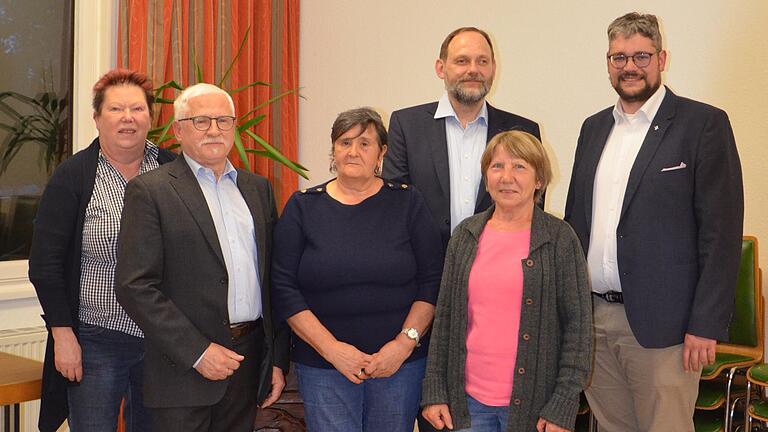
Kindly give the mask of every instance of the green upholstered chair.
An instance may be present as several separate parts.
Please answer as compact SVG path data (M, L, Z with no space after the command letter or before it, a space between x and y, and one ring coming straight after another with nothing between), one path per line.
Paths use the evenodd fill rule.
M763 423L768 423L768 401L764 396L755 401L750 401L751 391L753 384L760 389L759 394L764 395L766 387L768 387L768 364L763 363L754 366L749 369L747 373L747 386L748 392L747 394L746 423L745 431L751 431L752 419L757 420Z
M735 405L748 393L743 387L736 392L733 383L735 374L745 374L748 368L761 362L763 358L764 340L764 328L763 301L761 289L761 276L759 268L757 238L745 235L742 244L742 254L736 290L735 311L730 324L728 341L718 342L715 363L704 368L701 379L699 395L696 404L697 412L694 418L697 432L716 430L732 431ZM717 429L718 422L724 429ZM720 409L725 406L724 413Z

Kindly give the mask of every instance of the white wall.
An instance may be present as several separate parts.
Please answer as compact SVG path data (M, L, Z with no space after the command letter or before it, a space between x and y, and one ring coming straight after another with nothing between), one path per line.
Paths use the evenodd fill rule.
M487 30L494 39L498 65L496 81L489 100L496 106L539 121L545 142L556 169L556 180L548 192L547 209L562 216L575 145L581 123L586 117L614 103L617 96L608 83L605 56L607 48L606 28L613 19L642 5L641 12L655 13L661 20L665 46L669 54L664 80L676 93L721 107L729 113L736 137L744 172L746 210L745 232L759 236L764 250L760 267L768 269L768 195L763 173L768 165L768 110L764 105L768 98L768 41L762 31L768 18L768 2L760 0L637 1L593 0L578 2L555 1L485 0L468 1L333 0L301 2L300 84L307 99L300 102L299 161L310 169L311 181L301 185L316 184L328 178L329 129L337 113L363 104L375 107L388 119L394 109L435 100L442 94L442 82L436 78L433 67L442 38L456 27L471 25Z

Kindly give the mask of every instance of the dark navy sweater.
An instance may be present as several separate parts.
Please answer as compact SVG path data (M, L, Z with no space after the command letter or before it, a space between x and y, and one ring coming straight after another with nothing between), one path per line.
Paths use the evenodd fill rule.
M310 309L325 327L340 341L348 343L369 354L375 353L385 344L397 336L414 301L420 300L435 304L438 295L444 255L439 234L421 194L412 187L384 180L384 185L377 193L357 205L344 205L326 194L326 184L294 193L288 201L274 232L271 293L273 309L278 320L286 319L304 310ZM292 361L312 367L333 368L310 346L296 335L293 339ZM424 337L419 348L415 349L408 361L424 357L429 343L428 337Z

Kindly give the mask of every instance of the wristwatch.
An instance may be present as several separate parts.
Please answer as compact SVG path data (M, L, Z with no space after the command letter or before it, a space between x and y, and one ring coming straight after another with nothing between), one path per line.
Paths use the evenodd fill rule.
M412 327L408 327L410 328L403 328L401 332L401 333L405 335L410 339L414 340L416 342L416 346L419 347L420 345L419 340L420 342L420 336L418 330Z

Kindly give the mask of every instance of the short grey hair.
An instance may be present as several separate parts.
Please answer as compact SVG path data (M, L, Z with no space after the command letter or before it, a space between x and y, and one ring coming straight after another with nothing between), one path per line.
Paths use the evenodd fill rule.
M235 114L235 109L232 97L224 90L214 85L205 83L199 83L186 88L174 101L174 118L178 120L186 116L189 110L188 104L190 99L199 96L210 94L221 94L227 97L233 117Z
M640 34L652 40L655 49L659 52L662 50L662 37L659 28L658 20L656 16L651 14L641 14L637 12L630 12L614 20L608 27L607 33L610 42L619 36L628 38L636 34Z

